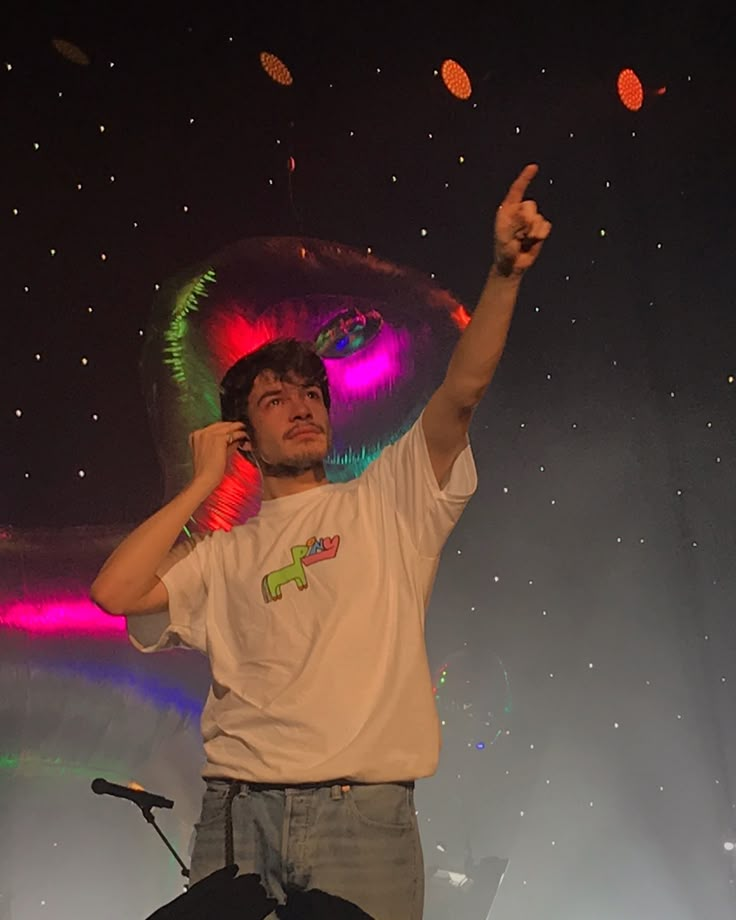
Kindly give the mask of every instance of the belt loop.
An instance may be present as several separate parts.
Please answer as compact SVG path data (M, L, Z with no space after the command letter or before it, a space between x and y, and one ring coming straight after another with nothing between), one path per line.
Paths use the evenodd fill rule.
M351 786L346 784L338 784L340 783L331 786L330 790L331 800L339 800L343 798L346 793L350 791Z
M238 795L241 790L241 784L236 781L232 781L228 790L226 802L225 849L225 866L230 866L234 864L234 841L233 818L232 810L233 808L233 799Z

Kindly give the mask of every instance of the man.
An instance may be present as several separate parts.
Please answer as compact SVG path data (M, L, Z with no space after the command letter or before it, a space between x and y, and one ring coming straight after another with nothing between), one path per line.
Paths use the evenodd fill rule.
M350 901L378 920L420 920L423 906L423 863L413 797L414 781L436 771L441 736L424 644L424 617L442 548L477 483L468 438L469 422L501 359L522 276L535 261L551 226L523 196L538 168L531 164L515 180L496 216L493 265L478 305L453 354L444 380L413 427L352 483L329 484L322 464L330 448L329 391L323 364L310 348L290 340L272 343L235 363L222 382L223 420L190 435L194 473L190 485L125 539L104 565L90 591L94 601L111 614L127 616L132 641L145 652L181 644L208 654L213 682L202 716L207 785L192 858L192 882L231 862L261 877L268 895L283 903L289 890L320 889ZM264 502L258 515L230 532L215 531L192 545L171 549L187 520L220 482L233 451L240 450L261 470Z

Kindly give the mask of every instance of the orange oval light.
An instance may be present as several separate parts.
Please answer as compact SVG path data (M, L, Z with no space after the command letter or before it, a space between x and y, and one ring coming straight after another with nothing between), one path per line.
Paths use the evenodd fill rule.
M637 111L642 108L644 97L644 93L642 84L635 72L631 69L624 69L619 74L617 84L619 98L624 106L631 111Z
M293 83L293 78L287 66L276 56L268 52L261 52L260 57L261 65L269 77L275 82L284 86L291 86Z
M90 62L88 55L76 45L63 39L56 38L52 40L52 44L56 51L67 60L80 66L88 66Z
M462 66L455 61L447 58L443 63L441 69L441 75L444 83L449 92L457 98L464 100L470 98L472 91L472 85L469 76Z

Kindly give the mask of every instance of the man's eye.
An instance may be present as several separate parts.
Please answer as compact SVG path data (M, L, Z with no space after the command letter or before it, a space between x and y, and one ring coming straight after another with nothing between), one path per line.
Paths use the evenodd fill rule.
M280 397L273 397L269 402L270 405L274 405L279 404L281 400Z
M317 390L311 390L307 392L307 394L310 398L319 399L320 399L321 395L321 391Z

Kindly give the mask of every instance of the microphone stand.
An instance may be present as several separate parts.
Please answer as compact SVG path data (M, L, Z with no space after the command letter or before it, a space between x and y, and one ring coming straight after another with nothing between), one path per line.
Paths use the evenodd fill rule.
M190 871L183 862L170 842L157 824L151 809L152 806L145 807L136 803L145 819L154 829L166 846L178 864L181 868L181 875L188 879L190 875Z
M140 810L146 822L152 826L180 867L182 876L188 879L190 876L190 872L168 839L158 826L152 813L152 807L161 807L170 808L174 807L174 802L159 796L148 793L144 790L126 788L107 781L102 778L97 778L91 783L91 788L94 793L99 795L106 794L127 799L135 804Z

